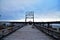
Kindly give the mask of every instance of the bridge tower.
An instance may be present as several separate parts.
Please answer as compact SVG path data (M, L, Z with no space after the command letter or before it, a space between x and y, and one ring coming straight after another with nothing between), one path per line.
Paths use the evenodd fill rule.
M27 20L30 19L32 19L32 21L28 21L30 22L34 22L34 11L29 11L27 12L26 13L25 18L25 22L28 22Z

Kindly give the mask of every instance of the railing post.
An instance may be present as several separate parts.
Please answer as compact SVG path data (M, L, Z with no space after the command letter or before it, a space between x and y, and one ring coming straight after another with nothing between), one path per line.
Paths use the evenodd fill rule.
M47 28L50 28L50 24L48 22L47 24Z
M57 32L59 32L59 28L57 28Z

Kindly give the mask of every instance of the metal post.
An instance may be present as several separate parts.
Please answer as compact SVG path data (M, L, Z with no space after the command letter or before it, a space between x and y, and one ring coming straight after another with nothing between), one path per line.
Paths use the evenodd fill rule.
M57 28L57 32L59 32L59 28Z
M48 22L48 28L50 28L50 24Z

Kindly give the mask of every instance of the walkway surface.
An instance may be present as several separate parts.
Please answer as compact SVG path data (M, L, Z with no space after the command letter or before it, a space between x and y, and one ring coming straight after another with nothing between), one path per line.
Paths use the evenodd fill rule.
M40 31L35 28L32 28L32 25L29 25L25 26L22 28L18 30L12 34L4 38L4 40L54 40L52 38L46 35Z

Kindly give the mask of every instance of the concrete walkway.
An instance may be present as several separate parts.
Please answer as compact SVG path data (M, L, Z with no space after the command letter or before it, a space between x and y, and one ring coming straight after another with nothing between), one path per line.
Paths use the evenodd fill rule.
M4 40L54 40L52 38L46 35L40 31L35 28L31 28L33 27L30 25L28 25L18 30L12 34L4 38Z

